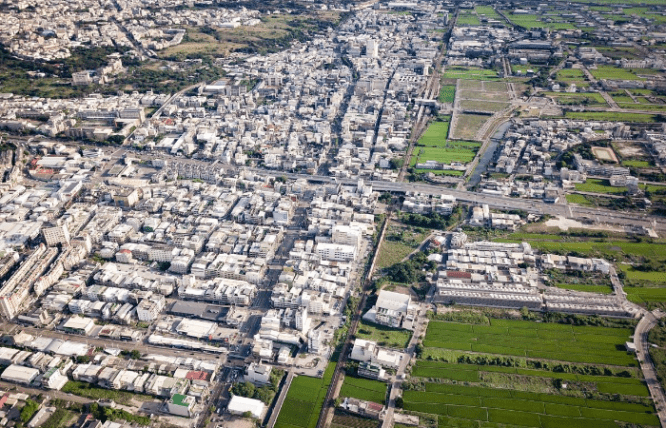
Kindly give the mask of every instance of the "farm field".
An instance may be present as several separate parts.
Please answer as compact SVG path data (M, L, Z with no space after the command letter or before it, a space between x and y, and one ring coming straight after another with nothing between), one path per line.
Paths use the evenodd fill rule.
M428 127L426 131L417 142L417 146L442 147L446 147L446 140L447 140L450 122L448 121L436 121L431 123ZM445 118L450 120L450 116Z
M431 321L422 345L428 348L439 348L542 359L548 359L586 363L612 364L622 366L630 366L635 364L634 357L616 349L616 345L622 345L631 335L631 330L611 329L599 328L597 340L593 343L589 343L589 335L566 325L532 323L532 329L528 329L522 324L514 324L483 326Z
M459 26L478 26L481 24L479 18L475 15L470 12L461 12L458 17L456 24Z
M559 283L555 286L562 289L574 290L573 291L591 292L605 294L609 294L612 292L612 288L608 286L602 285L580 284L569 284Z
M275 425L276 428L315 428L322 409L326 393L331 382L336 363L335 357L329 363L322 379L303 376L298 376L294 378L288 392Z
M440 321L430 321L424 341L422 354L412 369L409 385L419 385L415 388L408 388L403 394L403 407L406 411L438 416L439 426L499 426L503 424L538 428L575 427L618 427L617 423L659 427L659 422L639 370L635 368L636 360L620 348L634 330L627 328L610 328L491 318L484 323L474 324ZM587 370L588 364L601 364L604 370ZM486 350L481 353L469 353L476 346ZM558 367L579 367L572 371L562 370ZM562 382L571 385L565 389L557 388ZM465 344L472 348L465 351L457 349ZM619 394L620 399L611 400L611 394ZM526 357L516 357L522 351ZM540 350L530 351L529 347Z
M379 428L380 424L378 420L369 419L352 415L336 409L331 425L332 428Z
M488 79L498 79L497 72L493 70L479 68L473 67L468 67L452 66L445 69L442 74L442 78L451 79L485 80Z
M656 121L656 117L652 114L632 113L627 113L607 111L603 112L574 112L566 111L565 117L573 119L588 120L610 121L640 123L652 123Z
M455 85L442 85L440 89L439 97L439 101L442 103L453 103L455 99L455 89L456 89Z
M566 199L568 203L573 203L586 206L590 206L593 205L584 195L576 194L566 194Z
M566 22L544 22L540 20L537 15L531 14L515 14L511 11L504 11L510 21L515 25L528 29L536 29L549 28L552 30L567 30L576 28L573 24ZM550 16L549 18L557 19L561 20L561 18L557 16Z
M609 194L622 194L627 191L627 187L614 187L610 186L606 180L594 179L587 179L586 183L579 183L575 184L575 189L582 192L604 193Z
M377 342L378 345L384 347L402 349L406 347L411 338L412 332L408 330L394 329L383 326L370 323L362 320L359 325L356 335L356 337Z
M576 83L581 81L585 81L586 79L585 75L583 71L579 69L562 69L557 72L556 76L556 80L563 82Z
M352 397L362 400L371 401L376 403L385 404L385 400L387 391L387 385L386 383L374 380L358 378L349 376L345 376L345 378L340 392L339 397Z
M413 166L417 163L422 163L428 160L433 160L440 163L446 164L450 164L454 162L463 163L463 164L471 162L474 158L476 154L476 151L463 148L418 147L414 150L419 152L413 157L409 164Z
M555 92L546 92L543 94L556 100L560 105L578 105L583 104L591 106L607 106L607 103L601 95L597 93L577 93Z
M622 80L645 80L638 76L633 72L627 69L620 68L611 66L603 66L599 65L596 69L589 69L590 73L597 79Z
M628 167L641 168L645 168L650 167L650 163L646 161L638 160L623 160L621 165Z

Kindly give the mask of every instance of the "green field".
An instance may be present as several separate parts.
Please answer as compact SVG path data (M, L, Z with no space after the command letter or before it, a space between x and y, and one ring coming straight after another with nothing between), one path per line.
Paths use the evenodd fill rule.
M455 89L456 89L455 85L443 85L440 89L439 97L439 101L442 103L453 103L455 99Z
M610 66L603 66L599 65L596 69L589 69L590 73L597 79L622 80L646 80L638 76L633 72L627 69Z
M493 70L473 67L467 67L454 66L450 67L446 67L442 74L442 78L451 79L485 80L488 79L498 79L497 72Z
M417 147L415 151L416 156L413 156L409 164L413 166L417 163L422 163L428 160L433 160L443 164L450 164L454 162L465 164L471 162L474 158L476 154L474 151L461 148L449 148Z
M599 340L589 344L589 334L578 333L571 326L554 324L538 324L532 323L529 329L517 322L505 326L499 325L483 326L431 321L422 345L428 348L440 348L483 353L507 355L539 359L548 359L586 363L597 363L630 366L635 364L635 359L624 352L618 352L616 346L624 343L631 334L631 330L610 329L598 328L598 335L607 335Z
M613 291L611 287L603 285L583 284L571 284L557 283L556 287L563 289L585 292L591 292L596 293L609 294Z
M481 24L480 21L477 16L469 12L461 12L458 16L457 22L456 20L457 25L475 26L479 26Z
M575 189L582 192L602 193L609 194L623 194L627 191L627 187L613 187L609 185L607 180L593 179L587 179L585 183L575 183Z
M649 392L636 368L621 368L636 365L635 358L624 351L622 346L632 333L632 329L584 326L491 318L487 324L469 324L431 320L426 331L423 354L412 369L410 384L420 385L417 389L407 388L403 394L404 409L413 412L437 415L441 426L487 426L498 427L502 424L540 428L578 427L582 428L617 427L617 423L651 426L660 426L655 410L648 398ZM618 364L612 369L583 370L592 361L602 367L608 364ZM566 389L553 388L553 384L569 384ZM446 356L444 361L437 360L439 350ZM534 359L515 358L514 354ZM576 371L562 368L576 366ZM440 346L450 350L447 354Z
M652 123L656 121L656 117L652 114L632 113L610 112L612 111L600 112L573 112L567 111L564 116L571 119L590 120L600 121L619 122L644 123Z
M538 15L528 14L515 14L509 11L505 11L505 13L511 22L515 25L528 29L537 29L548 28L552 30L567 30L576 28L573 24L566 22L545 22L539 19ZM551 16L548 18L561 21L561 18L557 16Z
M581 205L587 206L591 206L592 204L584 195L576 194L566 194L566 199L568 203L575 203Z
M339 397L351 397L363 400L384 404L387 391L387 384L383 382L372 380L346 376L340 392Z
M543 94L556 100L560 105L578 105L583 104L591 106L607 106L607 103L601 95L597 93L578 93L556 92L546 92Z
M377 342L379 346L391 348L397 348L402 349L406 347L411 337L412 333L410 330L395 329L380 325L373 324L365 321L361 321L357 330L356 337Z
M641 168L645 168L650 167L650 163L648 161L636 160L623 160L621 165L628 167Z
M274 427L281 428L315 428L317 424L319 416L322 410L326 393L331 382L336 363L333 358L327 367L322 379L303 376L294 377Z
M425 132L418 141L417 146L440 147L446 147L446 140L448 136L450 121L435 121L430 124Z
M557 81L573 83L581 82L587 80L583 71L579 69L562 69L557 72L556 77Z

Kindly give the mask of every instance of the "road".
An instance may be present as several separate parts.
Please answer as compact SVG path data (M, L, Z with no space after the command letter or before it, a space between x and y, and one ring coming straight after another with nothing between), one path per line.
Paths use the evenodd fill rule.
M273 428L278 417L294 376L293 368L291 368L287 374L287 377L283 386L280 391L280 395L279 395L270 417L267 424L267 428Z
M662 427L666 427L666 398L657 377L656 370L649 354L648 333L658 322L666 314L658 310L646 314L640 321L636 327L634 335L634 341L637 351L637 357L646 382L656 407L658 416Z
M613 224L632 228L640 226L666 232L666 224L661 217L652 216L639 212L629 212L564 204L550 204L537 199L515 198L506 196L455 189L451 189L436 185L424 183L414 183L371 180L365 183L372 185L374 190L381 192L418 193L429 195L449 195L455 197L458 202L470 204L487 204L491 209L522 210L532 214L556 216L581 221L592 221L598 224ZM304 179L311 182L326 183L336 183L353 186L357 185L359 179L345 179L328 176L281 172L279 174L290 179ZM276 175L276 171L247 167L236 167L225 165L225 169L229 172L235 172L245 170L261 175ZM188 163L199 163L209 166L211 162L181 158L177 158L178 162ZM132 157L148 160L154 159L155 155L147 155L136 153ZM166 155L162 157L177 159Z
M391 428L393 425L393 416L395 409L395 401L397 397L402 396L402 392L401 388L405 372L415 354L416 346L420 340L420 335L426 331L428 321L424 309L419 309L419 313L417 317L417 324L409 343L405 351L405 355L401 361L395 376L392 379L392 385L387 405L387 410L381 428Z

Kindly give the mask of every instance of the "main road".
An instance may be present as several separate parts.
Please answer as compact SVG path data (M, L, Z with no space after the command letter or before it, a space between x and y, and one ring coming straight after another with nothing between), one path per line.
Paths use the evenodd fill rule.
M655 405L662 427L666 427L666 397L657 377L656 370L650 356L649 352L648 333L658 322L665 314L659 310L651 312L647 312L637 325L634 335L634 343L636 347L638 360L646 382Z

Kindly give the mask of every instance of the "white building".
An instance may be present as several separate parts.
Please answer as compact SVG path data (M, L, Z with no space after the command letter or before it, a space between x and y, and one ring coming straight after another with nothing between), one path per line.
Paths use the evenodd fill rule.
M357 338L355 339L350 358L356 361L368 362L372 360L374 356L376 348L376 343L371 341L366 340Z
M155 320L165 307L166 300L165 300L164 296L158 295L160 296L155 295L148 299L143 299L137 306L136 310L139 321L146 322L151 322Z
M47 245L51 247L60 244L70 244L70 236L68 228L66 225L59 225L61 226L47 227L42 229L42 233L45 241Z
M228 410L231 414L240 415L250 412L254 418L261 419L265 411L266 407L263 402L259 400L238 396L233 396L230 401L228 406Z
M322 259L334 261L350 261L355 260L356 256L357 248L351 245L347 245L332 243L318 243L315 251Z
M248 365L247 371L246 380L256 385L261 386L270 383L270 375L272 370L272 366L259 363L259 364L253 362Z
M9 382L22 384L27 385L31 384L37 377L40 373L38 369L26 367L14 364L12 364L4 370L0 378L1 380Z
M171 398L167 403L167 409L169 413L180 416L187 417L191 417L193 408L195 403L195 398L191 396L187 395L179 394L174 394Z

